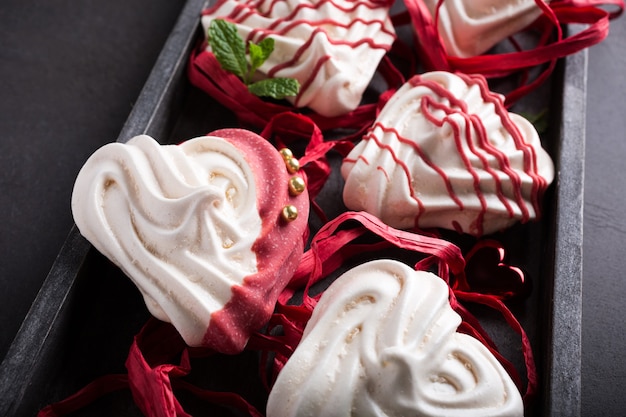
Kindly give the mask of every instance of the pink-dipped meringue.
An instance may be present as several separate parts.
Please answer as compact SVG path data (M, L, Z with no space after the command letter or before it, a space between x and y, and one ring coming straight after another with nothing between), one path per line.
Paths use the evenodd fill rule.
M147 135L136 136L125 144L115 143L103 146L88 159L76 179L72 199L73 216L80 232L101 252L122 269L138 287L150 312L156 317L173 324L190 346L206 346L225 353L234 353L243 350L251 332L265 324L272 312L277 296L289 280L303 253L303 235L307 226L309 201L306 188L297 195L289 191L289 181L295 175L288 172L283 158L269 142L254 133L240 129L225 129L175 145L160 145ZM298 216L285 219L282 214L285 207Z

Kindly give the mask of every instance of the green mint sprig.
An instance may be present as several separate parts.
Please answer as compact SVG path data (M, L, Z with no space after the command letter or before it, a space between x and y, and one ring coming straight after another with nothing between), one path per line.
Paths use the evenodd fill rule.
M270 78L252 83L252 77L259 67L264 63L274 50L274 38L265 38L257 43L249 41L247 52L244 41L239 35L235 24L222 19L216 19L211 22L208 31L208 42L217 60L223 69L238 76L248 88L251 93L260 96L265 96L277 99L298 95L300 85L297 80L290 78Z

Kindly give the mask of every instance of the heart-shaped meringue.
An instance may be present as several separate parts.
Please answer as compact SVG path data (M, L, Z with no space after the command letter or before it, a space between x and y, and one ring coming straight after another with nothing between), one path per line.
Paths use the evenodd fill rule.
M345 159L341 169L345 182L343 193L344 204L352 210L363 210L379 217L382 221L395 228L418 228L440 227L478 236L501 230L518 221L525 222L538 217L543 193L554 178L554 166L549 156L541 146L539 135L531 123L522 117L505 109L502 96L489 91L484 77L444 72L432 72L415 76L402 86L385 105L370 131Z
M226 129L176 145L160 145L147 135L138 136L125 143L114 143L103 146L88 159L76 179L72 197L73 216L80 232L102 253L121 268L139 288L151 313L156 317L173 324L190 346L207 346L222 352L233 353L243 349L251 332L266 324L279 293L291 277L303 252L303 237L307 224L309 204L306 188L298 196L289 191L290 174L281 155L269 142L254 133L240 129ZM283 220L281 213L284 207L297 210L298 216L294 221Z
M447 0L442 2L437 12L438 0L423 0L433 17L438 12L438 30L449 55L460 57L470 57L482 54L501 41L527 27L543 13L534 0L508 0L495 2L490 0Z
M366 416L523 416L523 405L521 395L508 374L486 347L473 337L455 331L462 320L448 302L449 289L444 281L432 273L413 270L403 263L392 260L375 260L358 266L343 274L324 292L305 329L302 340L279 374L270 394L267 407L267 417L308 416L326 417L351 415Z
M274 51L257 72L263 77L282 77L293 78L299 81L301 89L297 97L289 100L297 107L308 107L323 116L338 116L353 110L360 104L363 94L370 82L381 60L395 39L395 31L388 15L392 2L367 0L356 2L345 0L285 0L279 1L221 0L205 11L202 22L206 30L213 19L226 19L236 24L240 35L247 40L258 41L269 36L275 40Z

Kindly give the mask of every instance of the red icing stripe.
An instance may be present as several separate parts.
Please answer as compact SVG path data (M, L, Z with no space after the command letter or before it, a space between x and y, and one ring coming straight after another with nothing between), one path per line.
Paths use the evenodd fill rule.
M390 181L390 179L389 175L385 169L381 166L377 166L377 168L376 169L382 172L385 176L388 182Z
M329 4L340 11L347 14L351 14L360 7L365 7L371 10L379 8L387 8L391 6L391 3L384 1L377 4L369 1L352 1L350 7L342 6L337 2L327 0L323 0L316 3L299 3L288 16L284 16L283 21L287 21L291 20L303 9L317 10ZM285 2L282 0L273 0L266 12L262 13L267 16L272 14L273 9L276 4ZM254 5L257 9L262 10L263 3L261 2Z
M516 124L511 119L508 112L499 96L490 91L485 78L477 75L473 76L462 74L456 74L465 80L468 84L472 83L477 84L480 88L484 101L492 103L504 126L507 131L512 137L517 149L522 151L524 156L524 172L531 177L532 181L531 202L534 208L536 216L539 217L540 213L540 207L539 202L544 192L548 185L547 181L538 173L538 168L536 149L530 144L525 142L524 138Z
M441 127L445 121L450 123L454 129L455 122L448 115L458 114L467 120L468 112L466 103L456 97L444 87L435 82L424 80L420 77L419 84L427 87L436 94L446 99L458 109L436 102L430 97L426 96L422 101L422 110L427 118L433 123ZM523 219L527 220L529 216L521 191L521 180L516 171L512 169L507 156L489 142L482 120L477 115L469 115L473 122L472 126L477 134L479 145L498 160L500 169L508 176L513 185L514 197L522 213ZM505 204L509 215L513 216L513 212L502 191L502 184L496 172L489 168L488 170L496 183L496 194L501 202ZM477 174L472 168L464 153L458 137L458 132L455 131L455 139L459 153L463 159L468 170L473 177L477 179ZM426 99L434 107L445 112L448 116L440 122L434 117L425 104ZM481 86L481 94L483 101L488 102L486 95L493 96L491 92L486 88L486 84ZM473 142L470 136L467 141L468 145L474 154L480 158L474 150ZM519 149L519 142L524 143L519 132L516 128L515 131L521 140L514 140ZM491 103L497 108L501 102L497 99ZM480 188L477 192L482 203L484 201ZM481 158L485 169L490 166ZM507 118L508 118L508 111L504 110ZM465 82L471 85L470 81L466 79ZM469 128L467 133L472 134ZM501 121L503 115L499 114Z
M456 97L442 85L434 81L426 80L420 75L416 75L409 81L413 87L422 86L431 90L434 94L444 100L437 101L433 96L423 95L420 101L420 109L425 118L436 126L441 127L446 123L451 127L458 153L467 171L473 177L473 189L480 202L481 210L477 217L475 224L478 234L482 234L484 217L487 212L487 203L485 195L481 188L479 173L472 165L464 146L480 160L481 166L491 177L495 184L495 194L502 203L510 217L514 217L514 210L503 190L503 182L498 175L498 171L489 165L487 155L494 157L498 163L498 167L508 178L512 185L513 198L521 213L521 222L529 221L530 213L522 192L522 180L517 171L513 168L507 155L490 142L483 122L477 115L468 113L467 103ZM547 186L547 181L538 174L537 154L533 146L525 141L518 127L511 119L499 96L489 90L486 80L482 77L456 74L466 82L470 88L475 85L479 87L482 99L486 103L493 104L495 112L518 150L522 152L524 173L532 179L530 201L538 217L540 212L539 202ZM373 140L378 147L389 152L396 163L401 166L409 183L411 198L415 200L419 207L415 222L417 226L420 217L424 212L423 204L416 196L410 184L411 179L410 170L399 156L395 154L392 148L382 143L376 135L377 130L395 135L400 142L411 146L420 158L443 179L448 194L461 210L464 206L460 198L455 192L450 179L442 168L436 165L423 150L418 143L404 137L394 128L376 122L373 129L362 140ZM436 117L432 110L444 111L445 117ZM454 120L454 115L460 116L462 121ZM344 160L345 164L357 161Z
M382 143L374 133L376 129L374 129L362 140L372 140L377 144L379 148L387 150L398 165L400 165L405 174L408 185L409 192L411 197L418 205L418 217L424 210L424 206L420 199L415 195L415 191L411 184L411 176L409 168L404 162L393 150L390 146ZM395 135L399 141L411 144L414 143L407 139L403 139L399 132L394 128L387 127L376 121L374 127L380 129L385 133L390 133ZM432 165L433 169L439 170L439 168L429 163L429 162L425 155L419 150L420 157L430 166ZM462 208L462 204L459 200L458 202Z
M248 37L248 40L254 39L257 33L260 33L257 38L260 39L273 35L289 36L286 34L293 29L303 25L308 25L317 28L312 31L312 35L307 41L308 45L312 42L312 38L321 33L326 36L329 42L334 45L347 45L355 48L366 43L373 49L382 49L386 51L390 49L391 45L377 43L371 38L362 38L355 42L350 42L346 40L329 38L326 30L318 26L324 26L331 25L349 30L357 23L361 23L367 26L376 24L380 26L380 31L386 33L391 37L396 37L393 33L384 29L384 22L380 20L367 21L360 18L355 18L349 24L345 24L329 19L323 19L318 21L314 21L302 19L291 21L289 24L282 26L280 30L275 29L278 25L289 20L282 19L278 19L272 24L266 28L253 29Z
M332 59L327 55L323 56L325 57L320 58L317 62L315 67L311 70L309 78L302 84L301 89L297 96L295 101L295 105L298 106L301 98L304 92L308 90L317 75L322 67L323 67L325 63ZM274 72L272 69L269 74L273 77Z
M540 198L539 191L545 189L547 185L546 180L537 173L536 151L531 144L526 143L516 124L510 119L508 110L504 106L500 97L490 91L485 79L479 76L471 76L464 74L455 74L466 82L469 86L476 85L480 88L481 96L484 102L493 104L495 112L499 117L503 126L510 135L518 150L522 151L524 158L524 171L532 180L531 202L537 215L539 214L539 202ZM489 142L481 120L475 115L475 126L479 126L479 132L483 132L478 137L480 146L498 158L502 171L508 175L513 185L515 198L522 213L522 221L528 221L529 213L521 193L521 180L519 176L511 166L508 157ZM420 83L427 86L437 94L448 99L452 103L466 113L467 109L466 103L456 98L447 90L437 83L424 81L421 76L416 76L414 85ZM498 196L502 200L505 196Z
M278 35L288 37L288 33L295 28L302 25L309 25L315 27L310 36L296 52L291 59L273 67L268 72L268 77L275 77L280 70L291 67L310 49L315 37L321 34L326 37L327 41L333 45L345 45L355 49L361 45L366 44L373 49L389 50L391 45L376 43L373 38L366 37L352 42L342 39L331 39L323 28L317 26L332 25L349 30L354 24L361 23L367 25L375 24L380 26L380 30L390 36L395 37L394 31L385 30L385 21L378 19L368 21L358 17L347 24L341 23L330 18L318 20L297 19L293 20L300 10L306 8L316 10L329 3L338 9L347 13L354 12L357 8L364 6L372 10L380 7L368 2L354 2L352 7L343 7L331 1L321 1L315 4L301 3L296 6L289 15L281 18L273 18L274 22L266 28L258 28L252 29L246 39L246 43L252 40L259 41L267 36ZM263 3L236 4L231 13L220 18L226 19L234 23L243 24L251 15L270 16L273 7L279 2L273 1L268 11L261 12ZM317 76L325 63L332 59L328 54L317 60L316 64L309 73L309 77L302 84L300 92L296 100L296 106L302 96L306 92ZM223 0L214 6L203 11L204 16L215 14L224 2ZM285 22L290 22L278 30L274 29ZM387 3L382 3L388 7Z

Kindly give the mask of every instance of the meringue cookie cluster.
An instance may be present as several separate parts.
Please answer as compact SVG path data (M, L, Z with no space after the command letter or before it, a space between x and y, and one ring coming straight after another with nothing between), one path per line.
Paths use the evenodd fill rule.
M143 135L133 138L126 143L111 143L97 150L85 163L76 180L72 197L73 216L79 230L97 249L116 264L131 278L143 295L147 307L154 316L175 326L187 344L194 346L209 346L219 351L234 352L242 350L250 332L263 325L271 313L277 296L291 276L303 251L302 236L307 224L308 200L306 190L299 196L290 196L287 183L290 177L278 152L262 138L248 132L232 129L217 132L213 135L191 139L179 145L159 145L153 138ZM284 204L299 208L301 218L287 225L279 216Z
M489 91L485 78L445 72L431 72L415 76L399 89L383 108L369 133L355 147L344 161L341 170L345 183L343 193L344 204L352 210L366 210L394 228L421 228L440 227L478 236L501 230L519 221L525 222L539 216L542 195L555 176L551 158L542 147L538 133L528 120L505 109L501 95Z
M137 285L151 314L174 325L189 346L206 346L228 354L242 351L251 333L267 323L279 295L293 275L302 254L309 207L305 181L284 169L286 160L265 139L241 129L226 129L176 145L162 146L146 135L100 148L84 165L73 188L72 209L78 229L96 248L120 267ZM267 405L267 417L371 415L376 416L523 416L521 395L502 366L480 341L456 331L462 320L448 302L449 288L441 278L388 259L357 265L326 289L305 329L302 341L278 376ZM342 162L343 200L349 210L365 210L392 227L402 229L439 227L479 236L539 217L542 194L554 178L554 166L529 121L505 109L502 96L490 92L484 78L444 72L433 72L414 76L389 99L369 131ZM300 81L301 91L291 102L297 107L308 107L324 117L340 116L358 107L379 63L395 39L388 1L310 0L253 1L221 0L206 10L201 22L206 29L215 18L233 21L243 39L258 41L271 35L276 49L258 70L257 77L291 77ZM477 55L534 20L541 12L532 0L494 9L487 2L444 2L439 15L447 49L460 56Z
M297 97L289 99L295 107L308 107L321 115L330 117L345 114L357 107L381 60L395 39L395 31L388 15L391 2L366 0L357 2L345 0L309 0L259 1L222 0L206 10L201 23L206 30L214 19L226 19L236 24L240 35L243 39L257 41L270 35L275 41L275 50L257 72L257 77L282 77L297 79L302 87Z
M501 365L482 343L470 336L455 331L462 321L448 303L448 287L442 279L428 272L416 271L397 261L377 260L356 266L340 277L324 292L307 325L301 342L281 372L270 394L267 407L267 417L312 416L336 417L349 415L366 416L522 416L523 404L517 388Z

